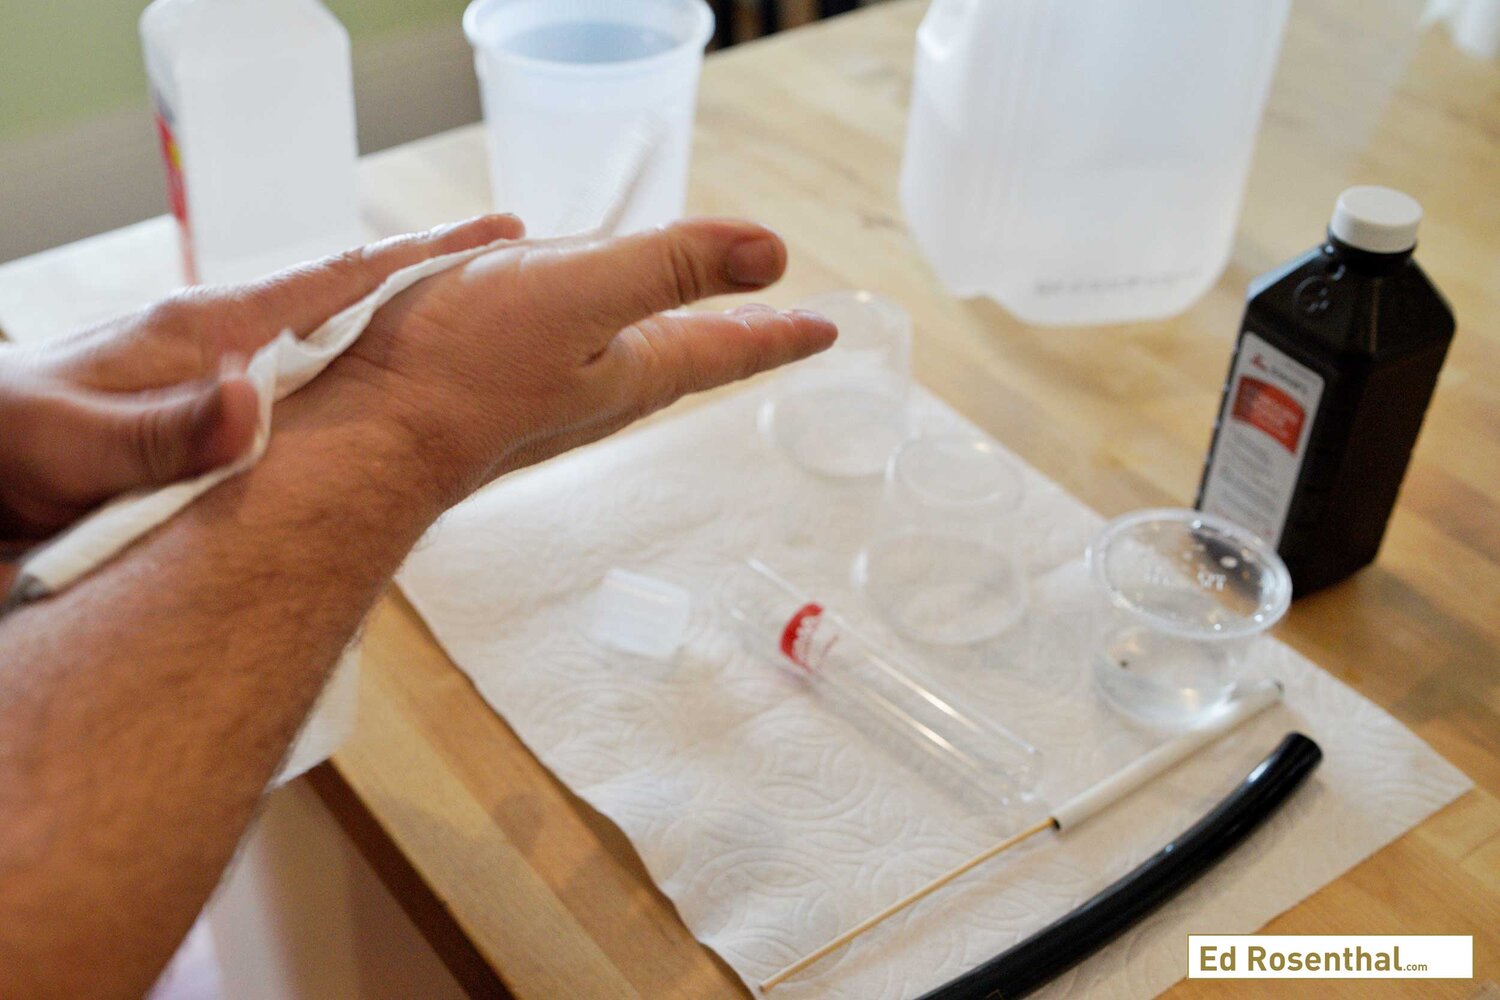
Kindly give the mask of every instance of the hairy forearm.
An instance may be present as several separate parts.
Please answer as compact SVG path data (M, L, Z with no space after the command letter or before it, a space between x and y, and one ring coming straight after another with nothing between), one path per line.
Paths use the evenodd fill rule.
M812 314L748 307L726 314L679 312L698 298L765 288L785 270L786 247L769 229L735 220L693 220L615 240L516 243L424 279L382 308L357 343L311 383L279 406L272 449L256 468L214 490L105 569L63 595L0 620L0 996L132 997L147 986L211 890L269 779L339 652L401 558L443 506L495 475L593 440L672 400L808 356L833 343L834 325ZM207 375L203 360L228 358L283 328L309 328L407 262L520 234L516 219L489 218L355 253L263 284L181 298L89 338L77 357L61 356L55 369L96 395ZM215 435L253 412L253 391L243 376L219 379L183 413L216 416ZM128 484L163 480L161 410L149 408L129 425L151 477ZM74 433L64 470L88 460ZM104 446L93 453L100 467L119 450Z
M260 465L212 491L143 542L63 595L21 609L0 621L0 996L137 997L153 979L206 900L334 661L406 552L438 511L409 448L355 406L333 405L309 392L278 408L278 432Z

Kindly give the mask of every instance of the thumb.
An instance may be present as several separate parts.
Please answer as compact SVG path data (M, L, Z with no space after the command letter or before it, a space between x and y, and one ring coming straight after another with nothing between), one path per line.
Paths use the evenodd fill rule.
M244 454L254 439L260 404L254 387L242 371L228 368L217 376L161 391L126 395L92 394L80 399L77 465L94 470L75 484L94 496L78 499L102 499L139 487L162 485L199 475L227 464Z

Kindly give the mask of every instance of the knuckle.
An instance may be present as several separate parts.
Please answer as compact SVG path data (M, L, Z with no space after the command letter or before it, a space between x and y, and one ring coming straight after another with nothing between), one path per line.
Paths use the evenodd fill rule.
M486 280L496 286L512 289L512 295L490 297L485 308L493 323L499 327L512 330L546 331L554 336L566 336L584 322L608 322L605 316L592 314L587 305L587 297L575 294L576 290L559 284L552 266L558 261L558 252L552 248L536 245L501 252L486 260Z
M671 282L676 301L680 304L695 302L709 293L709 283L702 264L688 240L674 230L664 230L662 234L662 244L665 257L665 267Z
M402 248L410 242L410 237L398 236L384 239L374 243L355 246L302 266L303 272L325 277L340 287L368 288L374 285L381 272L381 261L389 256L399 254Z
M170 431L166 415L160 410L153 409L145 412L134 424L135 446L142 468L151 481L158 482L167 481L175 476L177 460L180 450Z
M175 291L147 308L145 319L148 325L155 329L166 331L177 331L191 326L199 310L200 294L191 289Z
M637 330L638 335L633 341L633 353L632 377L620 379L622 393L629 399L625 409L631 421L642 418L665 407L681 395L681 375L678 369L665 354L658 342L643 331Z
M781 318L773 314L753 316L743 316L739 321L744 333L739 339L739 347L734 368L734 380L746 379L771 367L770 335L773 327Z
M379 244L354 247L326 258L323 268L335 278L355 281L362 280L370 268L373 259L378 250Z

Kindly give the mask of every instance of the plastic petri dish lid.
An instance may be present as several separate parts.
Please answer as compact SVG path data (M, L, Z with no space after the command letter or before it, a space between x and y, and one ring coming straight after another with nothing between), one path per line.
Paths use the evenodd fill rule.
M868 291L839 291L816 296L801 303L802 307L822 313L837 325L840 335L829 350L788 366L772 383L771 393L758 418L765 439L794 463L813 474L839 479L872 477L884 473L890 456L909 434L911 318L898 304Z
M839 351L879 351L889 353L897 366L904 368L908 363L913 321L906 310L892 300L867 290L839 290L815 295L799 303L799 307L821 313L839 328L839 339L835 349Z
M1093 581L1110 603L1159 631L1189 639L1228 639L1250 636L1269 629L1286 614L1292 595L1291 577L1283 561L1258 535L1226 519L1191 509L1148 509L1123 516L1105 525L1090 546L1086 556Z
M1014 465L995 444L978 437L956 434L916 438L903 445L892 458L887 473L888 482L903 500L936 513L1011 512L1020 505L1023 489L1022 480Z

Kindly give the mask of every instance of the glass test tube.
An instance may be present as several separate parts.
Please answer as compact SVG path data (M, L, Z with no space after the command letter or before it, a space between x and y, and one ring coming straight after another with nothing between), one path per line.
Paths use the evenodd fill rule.
M892 749L912 751L905 758L923 775L956 778L991 802L1010 804L1027 797L1035 783L1039 757L1035 748L1000 725L967 712L908 663L874 643L851 624L802 591L764 563L753 558L735 570L723 593L727 612L751 647L804 680L830 708Z

